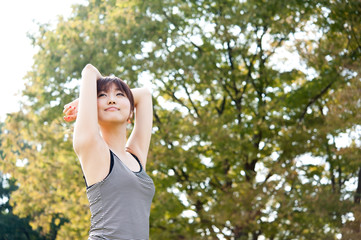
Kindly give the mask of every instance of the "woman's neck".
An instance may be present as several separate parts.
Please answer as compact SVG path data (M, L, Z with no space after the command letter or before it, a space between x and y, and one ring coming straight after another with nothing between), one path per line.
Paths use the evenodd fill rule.
M123 125L102 126L100 128L104 141L106 142L109 148L119 154L124 154L126 153L125 148L127 139L126 136L126 124L121 124Z

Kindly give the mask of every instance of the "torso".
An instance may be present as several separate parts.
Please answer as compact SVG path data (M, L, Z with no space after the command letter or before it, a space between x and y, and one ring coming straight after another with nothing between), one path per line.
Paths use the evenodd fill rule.
M114 153L110 152L114 162L113 168L106 178L87 189L87 194L90 205L90 209L92 214L90 234L89 239L149 239L149 221L150 207L155 190L153 181L145 172L141 165L135 161L138 165L137 171L133 171L121 160L114 154Z

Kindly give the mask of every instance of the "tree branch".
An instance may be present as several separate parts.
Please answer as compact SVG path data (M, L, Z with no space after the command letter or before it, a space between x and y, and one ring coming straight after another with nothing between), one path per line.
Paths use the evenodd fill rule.
M191 104L199 119L202 119L197 108L192 100L189 92L185 84L185 79L183 75L181 73L180 75L183 81L182 84L181 84L185 91Z
M299 122L303 121L303 120L308 108L320 98L325 94L332 85L335 82L333 81L331 82L318 94L312 98L306 106L304 110L299 119Z
M357 204L360 204L361 196L361 168L360 166L358 173L358 183L356 191L354 198L354 202Z
M166 89L169 96L170 96L177 102L181 105L185 107L185 109L186 107L189 113L191 112L191 109L181 100L175 96L175 92L170 89L167 85L166 82L161 79L159 79L164 85Z

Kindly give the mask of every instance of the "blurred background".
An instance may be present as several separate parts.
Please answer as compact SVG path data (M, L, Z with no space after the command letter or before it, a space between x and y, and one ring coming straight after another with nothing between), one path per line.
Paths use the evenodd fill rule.
M0 2L0 68L2 75L0 82L0 239L87 239L90 222L90 214L80 165L72 148L72 123L63 122L63 105L78 97L81 70L88 63L92 63L105 75L113 74L123 79L132 87L147 86L153 92L154 124L147 171L156 184L156 194L153 200L150 223L150 239L240 239L244 240L307 239L361 239L361 161L360 157L361 121L361 84L360 80L361 54L361 2L357 0L310 1L284 0L163 0L134 0L24 1Z
M77 3L86 3L86 1L80 0L49 1L43 0L37 0L31 1L19 0L17 1L2 1L0 4L0 28L2 32L2 36L0 39L0 70L3 76L0 82L0 96L1 102L0 115L0 119L4 120L7 113L13 112L19 110L19 98L24 85L23 78L28 70L30 70L33 63L33 57L37 51L37 47L32 45L28 35L33 34L38 30L38 25L46 23L50 24L55 28L59 15L69 17L72 11L72 4Z

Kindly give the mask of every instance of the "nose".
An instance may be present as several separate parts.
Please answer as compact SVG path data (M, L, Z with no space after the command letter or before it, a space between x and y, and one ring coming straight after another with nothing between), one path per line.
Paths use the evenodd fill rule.
M113 95L109 96L108 103L109 104L115 104L115 101L113 96L111 96Z

